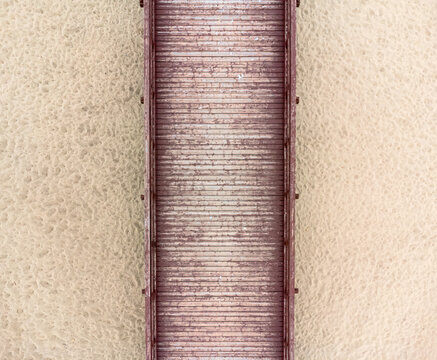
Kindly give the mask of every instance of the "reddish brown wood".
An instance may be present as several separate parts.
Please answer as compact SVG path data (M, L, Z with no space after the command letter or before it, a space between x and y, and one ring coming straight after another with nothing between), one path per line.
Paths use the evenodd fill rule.
M146 359L152 359L152 350L151 346L152 340L151 325L152 321L151 292L151 254L150 250L151 230L150 186L151 170L151 157L149 145L150 143L150 70L151 61L150 56L151 51L150 46L150 33L151 25L150 21L151 15L149 6L144 7L144 60L144 95L141 102L144 104L145 142L145 172L144 176L145 190L145 194L140 197L144 200L145 216L145 286L143 293L145 296L145 310L146 316L145 323L146 353ZM140 6L143 7L145 6L140 1Z
M294 310L295 268L294 264L295 254L295 202L296 198L295 179L296 153L295 155L296 132L296 3L292 0L285 0L285 8L285 84L284 121L285 125L284 130L285 154L284 177L285 181L284 232L284 347L283 358L289 360L294 360Z
M294 341L294 299L295 103L295 2L280 0L243 1L239 0L158 0L148 2L145 8L145 90L144 94L146 143L145 201L146 219L146 359L293 359Z
M145 214L145 288L142 290L145 297L145 319L146 359L156 359L155 332L156 334L156 297L154 296L156 287L155 278L155 253L153 244L154 240L155 217L154 204L154 168L155 156L153 147L154 135L154 58L153 44L154 22L154 5L153 0L149 0L146 5L141 0L140 4L144 9L144 94L141 98L141 102L144 106L145 156L145 170L144 175L145 193L140 197L144 200Z

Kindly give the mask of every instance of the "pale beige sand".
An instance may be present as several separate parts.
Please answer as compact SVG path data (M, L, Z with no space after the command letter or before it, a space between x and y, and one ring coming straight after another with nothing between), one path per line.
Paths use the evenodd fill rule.
M143 265L141 188L142 184L142 110L139 100L142 84L142 14L136 0L16 1L1 0L0 11L0 359L143 359ZM303 0L299 11L298 92L302 100L298 108L298 188L301 195L297 208L297 280L300 292L297 298L297 359L336 360L437 360L437 147L436 62L437 5L435 0L413 1L327 1Z

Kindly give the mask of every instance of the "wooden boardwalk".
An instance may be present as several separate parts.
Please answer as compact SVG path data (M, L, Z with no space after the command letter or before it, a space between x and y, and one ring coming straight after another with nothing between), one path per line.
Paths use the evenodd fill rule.
M294 27L290 27L290 19L294 19L294 7L282 0L157 0L146 6L145 57L146 90L145 95L146 121L146 327L147 359L292 359L294 272L293 260L294 184L294 53L287 50L294 45Z

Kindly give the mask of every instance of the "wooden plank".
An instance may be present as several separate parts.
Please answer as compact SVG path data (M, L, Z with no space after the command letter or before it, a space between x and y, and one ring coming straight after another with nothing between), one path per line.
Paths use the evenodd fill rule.
M155 0L150 0L144 8L145 24L145 120L146 164L145 179L146 247L146 359L206 358L237 359L294 359L294 269L295 95L295 2L288 0Z
M285 121L284 132L285 152L284 175L284 187L286 195L284 206L284 351L283 358L287 360L294 360L294 300L295 278L295 267L294 263L295 253L295 236L294 232L295 222L295 175L296 157L295 153L296 133L296 25L296 4L294 0L286 0L285 25L285 39L286 43L285 56L285 82L286 94L284 104L284 113Z
M156 123L157 199L156 212L158 273L157 277L158 305L158 352L160 358L235 358L242 355L245 359L277 358L282 355L283 282L282 271L283 192L284 54L283 34L284 8L280 0L262 0L256 3L230 0L193 0L157 0L156 95L157 116ZM226 316L215 311L219 306L227 308ZM260 303L269 310L261 312L255 305ZM211 297L220 297L220 302L211 301ZM207 294L210 299L201 300Z
M145 230L145 287L144 291L145 301L145 351L146 359L152 359L153 325L153 305L151 295L151 288L153 285L151 242L152 227L151 190L151 170L152 172L151 156L152 156L150 147L151 139L151 106L150 108L151 100L150 92L151 86L151 68L153 59L151 57L151 41L152 15L150 5L144 6L144 93L143 97L144 109L145 154L144 191Z

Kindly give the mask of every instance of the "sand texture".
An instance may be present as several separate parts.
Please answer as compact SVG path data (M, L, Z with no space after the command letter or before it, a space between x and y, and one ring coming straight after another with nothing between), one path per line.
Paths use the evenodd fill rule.
M141 200L143 164L142 87L142 14L137 1L66 0L0 0L0 360L57 360L144 359L143 254L143 217ZM296 360L437 360L437 30L437 1L362 0L340 1L303 0L298 11L298 58L297 169L297 253Z

